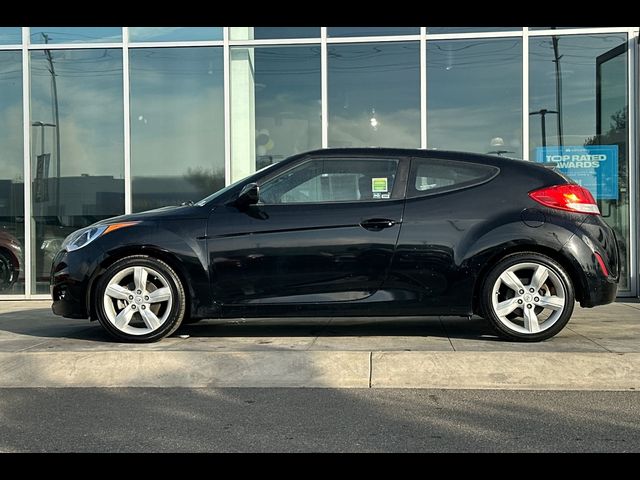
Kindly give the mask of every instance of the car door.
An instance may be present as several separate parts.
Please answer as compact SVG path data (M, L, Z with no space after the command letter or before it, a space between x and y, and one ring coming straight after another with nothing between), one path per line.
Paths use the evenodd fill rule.
M470 309L474 280L463 260L470 243L474 241L477 231L492 214L495 193L486 184L499 173L499 169L490 165L460 161L454 158L426 158L412 158L406 191L406 202L402 227L392 265L383 289L394 292L402 301L396 303L395 307L408 314L467 314Z
M271 174L260 182L260 203L243 208L227 205L218 207L211 214L208 227L208 247L214 300L224 305L329 303L363 299L375 293L385 279L395 248L402 221L408 159L334 156L306 157Z

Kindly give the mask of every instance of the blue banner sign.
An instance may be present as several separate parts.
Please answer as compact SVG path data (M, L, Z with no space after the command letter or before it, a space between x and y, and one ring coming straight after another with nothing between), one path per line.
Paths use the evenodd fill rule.
M588 189L596 199L605 200L618 200L618 145L598 145L596 146L567 146L537 147L536 152L536 162L543 163L556 163L557 169L580 185Z

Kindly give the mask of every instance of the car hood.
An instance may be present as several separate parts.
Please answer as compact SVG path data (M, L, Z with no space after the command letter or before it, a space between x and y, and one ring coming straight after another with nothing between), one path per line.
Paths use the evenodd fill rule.
M100 225L109 224L117 222L134 221L143 221L166 220L190 218L207 218L211 210L210 208L191 205L185 205L183 206L168 206L141 212L109 218L96 223L96 225Z

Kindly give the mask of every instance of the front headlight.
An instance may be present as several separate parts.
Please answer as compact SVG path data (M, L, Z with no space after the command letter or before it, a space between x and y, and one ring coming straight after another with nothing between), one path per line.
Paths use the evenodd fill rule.
M67 252L71 252L79 249L89 244L102 235L118 229L134 225L140 222L135 221L133 222L124 222L105 225L91 226L78 230L67 237L63 242L61 246L61 250L66 249Z
M90 227L80 230L66 239L62 246L69 252L79 249L87 245L104 233L107 227L106 225L99 225L101 226Z

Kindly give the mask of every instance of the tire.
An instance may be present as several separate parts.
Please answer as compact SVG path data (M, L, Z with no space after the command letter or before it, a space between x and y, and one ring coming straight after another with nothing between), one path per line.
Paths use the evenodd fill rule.
M180 325L184 318L186 303L185 291L181 281L173 269L163 261L146 255L133 255L121 259L112 264L99 279L95 295L97 317L103 328L116 339L127 342L144 343L154 342L172 334Z
M7 290L14 284L18 277L18 272L12 255L4 251L0 250L0 291Z
M568 322L573 312L575 300L574 288L569 276L563 267L553 259L544 255L532 252L510 254L498 262L489 272L483 284L480 301L483 316L487 319L500 337L511 341L534 342L549 339L561 331Z

